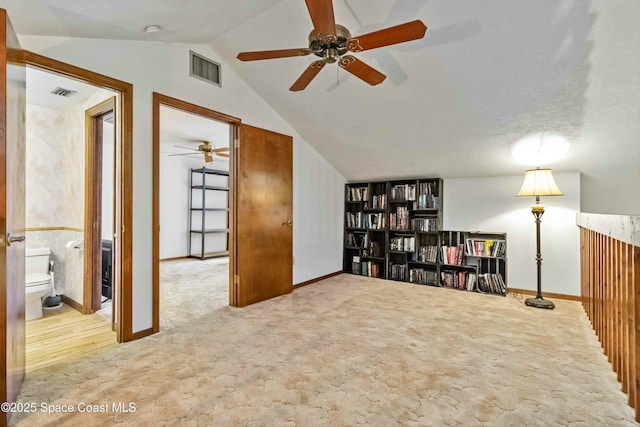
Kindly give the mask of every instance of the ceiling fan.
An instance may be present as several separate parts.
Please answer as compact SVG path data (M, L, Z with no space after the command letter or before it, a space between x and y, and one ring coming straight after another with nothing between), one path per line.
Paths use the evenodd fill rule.
M229 158L229 147L216 148L211 145L209 141L202 141L202 143L196 148L187 147L176 145L173 146L176 147L198 152L199 153L185 153L171 154L168 156L179 156L199 154L200 152L204 154L204 158L206 163L213 162L213 157L214 155L222 157Z
M386 76L353 56L346 52L358 52L419 39L424 37L427 28L422 21L417 20L358 36L353 38L348 29L335 23L332 0L305 0L314 26L308 38L310 47L304 48L263 51L243 52L237 55L238 60L249 61L311 55L311 53L322 58L313 62L309 66L290 88L291 91L300 91L305 89L327 63L337 62L340 67L371 85L376 85L385 80Z

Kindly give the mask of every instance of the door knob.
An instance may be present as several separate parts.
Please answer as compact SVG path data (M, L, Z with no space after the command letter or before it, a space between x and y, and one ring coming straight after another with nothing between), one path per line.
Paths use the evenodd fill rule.
M9 246L13 243L20 242L24 242L25 240L25 236L11 236L9 233L7 236L7 246Z
M287 220L287 221L282 223L283 226L287 225L290 226L292 225L292 220Z

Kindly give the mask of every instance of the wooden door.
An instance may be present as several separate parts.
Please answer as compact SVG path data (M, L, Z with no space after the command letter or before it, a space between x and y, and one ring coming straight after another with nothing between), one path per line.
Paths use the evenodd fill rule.
M240 128L240 140L236 156L236 166L234 177L236 192L234 225L236 248L235 264L237 277L235 279L235 298L230 298L232 305L243 306L292 292L292 271L293 259L292 240L293 180L292 137L242 124Z
M26 100L25 83L25 67L19 63L20 49L17 38L4 9L0 9L0 256L0 334L4 338L0 351L0 366L2 370L0 389L0 402L15 401L24 378L25 364L25 322L24 318L25 286L24 240L25 226L25 107ZM8 418L5 413L0 418L0 425L6 424Z

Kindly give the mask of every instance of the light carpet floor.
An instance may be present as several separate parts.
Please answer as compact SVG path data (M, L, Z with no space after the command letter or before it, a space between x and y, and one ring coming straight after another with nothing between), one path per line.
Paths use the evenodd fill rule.
M196 261L162 263L162 333L88 357L79 363L45 369L28 376L19 401L77 406L80 402L108 406L109 413L47 413L17 414L11 424L22 426L178 425L319 426L363 425L382 426L416 425L421 426L635 426L634 415L579 303L557 300L554 312L529 308L513 297L497 297L347 275L342 275L296 290L292 294L240 309L227 307L226 266ZM112 402L134 403L136 412L115 413Z

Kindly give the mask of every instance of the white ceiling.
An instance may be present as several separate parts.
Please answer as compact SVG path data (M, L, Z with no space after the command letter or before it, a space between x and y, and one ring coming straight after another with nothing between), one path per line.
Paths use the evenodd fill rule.
M196 150L198 146L204 141L209 141L214 148L230 147L230 127L227 123L221 122L200 116L164 106L160 106L160 145L161 153L166 154L181 154L190 152L189 148ZM227 158L216 156L214 161L228 162ZM194 152L194 155L203 156L202 153Z
M69 108L82 102L103 89L74 80L69 78L46 72L31 67L27 67L27 85L26 90L28 103L41 106L62 110ZM51 91L59 87L76 91L77 92L67 97L52 94Z
M359 58L389 76L381 85L370 87L331 64L326 67L304 92L292 93L287 90L314 58L304 57L242 63L234 58L239 51L304 47L312 25L303 0L205 0L110 2L99 0L0 0L0 6L7 9L18 34L29 34L207 43L265 100L349 180L422 175L449 177L514 175L529 166L552 166L555 170L589 172L590 168L611 169L637 168L638 142L620 141L615 151L595 138L584 138L593 49L606 50L615 47L594 43L594 17L588 0L333 0L337 23L347 26L356 35L419 18L429 27L423 40L356 54ZM570 145L562 160L545 164L523 164L511 157L512 147L523 138L536 133L565 137ZM155 23L167 31L145 35L143 27Z

